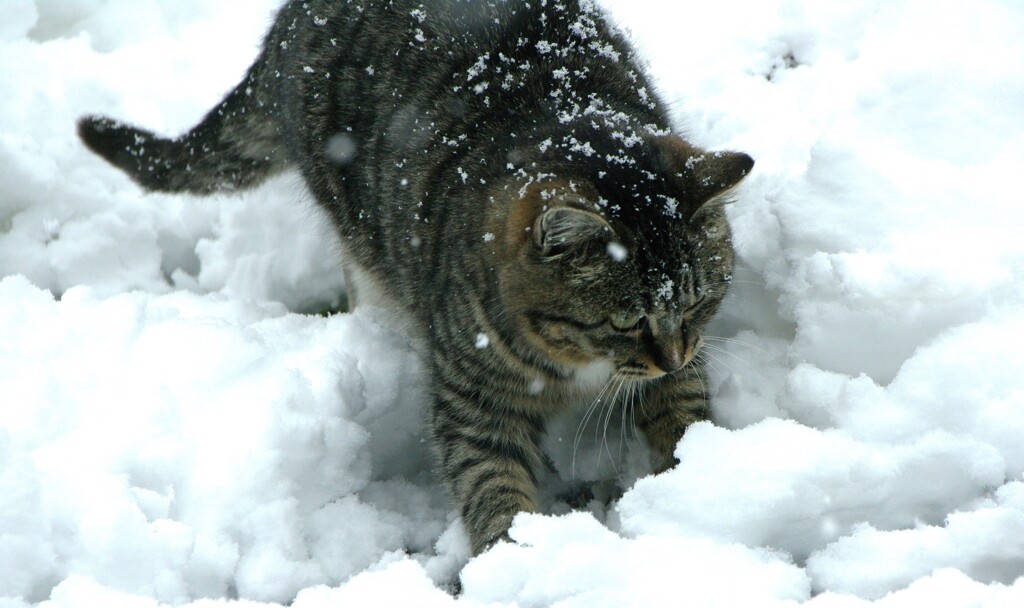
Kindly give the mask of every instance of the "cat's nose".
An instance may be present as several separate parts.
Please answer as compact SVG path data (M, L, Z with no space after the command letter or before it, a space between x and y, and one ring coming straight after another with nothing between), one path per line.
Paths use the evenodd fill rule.
M654 362L658 368L667 373L671 373L680 369L683 365L682 345L676 344L670 344L658 349L655 353Z

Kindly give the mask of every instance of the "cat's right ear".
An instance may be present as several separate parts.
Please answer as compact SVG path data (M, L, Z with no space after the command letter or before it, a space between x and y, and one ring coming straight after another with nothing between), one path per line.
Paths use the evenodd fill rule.
M609 239L613 234L612 228L605 219L594 213L572 207L555 207L545 211L537 218L534 228L535 240L545 256L554 257L578 248L583 245L598 239Z
M665 136L656 140L664 170L676 173L683 181L688 200L684 210L687 221L709 202L718 200L737 185L753 169L754 161L748 154L740 152L720 151L710 152L697 148L678 136Z
M693 155L684 160L684 165L690 178L695 198L703 204L720 196L735 187L745 176L749 174L754 165L754 160L747 154L740 152L703 152L698 155Z

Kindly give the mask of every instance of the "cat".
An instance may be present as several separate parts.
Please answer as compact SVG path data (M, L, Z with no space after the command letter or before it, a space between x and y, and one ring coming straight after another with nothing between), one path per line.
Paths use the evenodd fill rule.
M724 207L728 194L755 164L744 152L706 152L672 133L666 104L656 94L629 44L592 0L292 0L281 7L256 60L240 83L190 131L172 140L105 117L85 116L77 130L86 145L150 191L205 193L247 189L288 167L296 167L340 235L350 303L384 303L406 312L425 341L433 400L429 422L441 476L449 488L475 554L504 539L516 513L537 510L537 475L546 460L538 445L548 419L568 407L593 403L613 383L622 383L641 407L633 414L650 447L653 470L662 472L677 463L672 453L687 426L708 415L700 360L701 332L721 304L730 282L734 257Z

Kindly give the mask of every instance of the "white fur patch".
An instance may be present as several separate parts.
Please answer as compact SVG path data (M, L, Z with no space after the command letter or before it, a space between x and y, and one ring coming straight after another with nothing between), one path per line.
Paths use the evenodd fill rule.
M614 370L614 366L610 361L604 360L599 360L577 368L574 374L574 379L578 387L583 390L596 390L603 386L610 378Z

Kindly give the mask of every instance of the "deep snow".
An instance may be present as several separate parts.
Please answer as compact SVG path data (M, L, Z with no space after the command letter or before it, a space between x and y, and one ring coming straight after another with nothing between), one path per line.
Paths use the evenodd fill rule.
M323 316L344 290L333 236L292 173L249 193L205 199L145 194L74 140L74 120L84 113L104 113L174 134L190 126L239 80L280 0L5 0L0 6L0 446L0 599L0 606L258 605L567 606L1024 606L1024 245L1019 180L1024 163L1024 4L989 0L950 4L920 0L606 1L616 21L629 29L688 136L701 146L749 151L758 163L731 212L741 267L707 350L714 360L714 422L694 426L677 449L683 464L658 477L644 477L643 450L609 417L591 421L573 455L579 415L556 424L546 444L562 467L597 484L586 511L519 517L507 544L469 561L463 534L431 469L423 433L424 389L415 348L380 310ZM464 594L456 600L441 589L461 570ZM615 483L631 489L613 501Z

